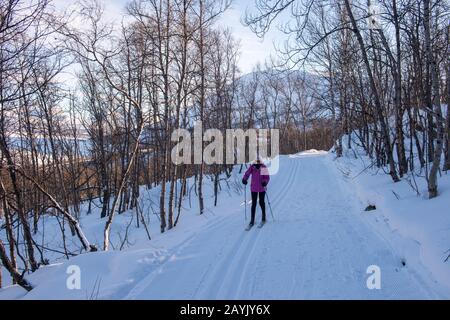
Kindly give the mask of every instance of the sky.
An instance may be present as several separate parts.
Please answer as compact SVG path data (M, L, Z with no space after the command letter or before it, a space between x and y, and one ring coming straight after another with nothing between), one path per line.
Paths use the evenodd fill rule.
M254 5L254 0L233 0L231 7L217 20L217 25L224 28L229 28L232 32L235 38L240 41L240 51L239 68L243 74L249 73L259 63L263 64L271 55L276 55L274 44L280 44L281 33L273 27L265 36L263 40L259 38L247 27L240 22L244 17L247 8L252 9ZM125 6L130 0L98 0L104 4L106 18L120 22L122 16L125 12ZM70 6L77 2L74 0L55 0L53 3L58 10L70 10Z
M275 55L276 51L274 45L280 43L281 34L273 26L263 39L258 38L248 27L244 26L241 22L244 18L247 7L251 10L254 5L254 0L234 0L230 9L223 14L219 21L220 24L231 29L236 39L240 39L240 54L239 66L243 74L251 72L253 67L258 63L263 64L271 55Z

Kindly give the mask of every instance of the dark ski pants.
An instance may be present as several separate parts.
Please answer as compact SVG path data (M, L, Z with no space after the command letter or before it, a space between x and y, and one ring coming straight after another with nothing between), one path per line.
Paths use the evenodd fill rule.
M255 216L257 203L258 194L259 196L259 202L262 212L262 221L265 221L266 219L265 204L265 192L251 192L252 199L251 214L251 224L254 224L255 220Z

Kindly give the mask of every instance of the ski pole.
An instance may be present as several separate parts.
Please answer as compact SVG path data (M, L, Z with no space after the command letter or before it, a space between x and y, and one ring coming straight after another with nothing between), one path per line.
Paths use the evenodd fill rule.
M245 211L244 209L245 213L245 223L247 220L246 209L247 205L246 196L246 190L247 186L245 184L244 191L244 201L245 199L244 204L244 205Z
M272 209L269 196L268 195L267 188L265 193L268 200L268 202L271 214L273 221L275 221L275 220Z

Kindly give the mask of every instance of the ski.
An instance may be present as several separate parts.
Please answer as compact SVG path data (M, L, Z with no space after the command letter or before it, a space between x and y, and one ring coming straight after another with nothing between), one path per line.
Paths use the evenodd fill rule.
M249 224L245 229L245 231L249 231L253 226L254 225Z
M258 224L258 228L262 228L264 226L265 222L262 222Z

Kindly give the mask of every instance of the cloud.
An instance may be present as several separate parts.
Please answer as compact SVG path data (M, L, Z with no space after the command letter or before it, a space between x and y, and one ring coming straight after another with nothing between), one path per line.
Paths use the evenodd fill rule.
M241 19L243 19L245 14L245 5L236 3L220 17L218 21L218 24L224 27L228 27L232 32L233 36L241 42L239 66L243 74L251 72L254 66L259 63L263 64L271 55L275 55L276 51L274 47L274 43L278 43L282 37L277 30L271 30L265 35L263 39L259 38L253 33L249 27L245 26L241 23Z
M125 13L125 6L130 1L124 0L98 0L101 5L103 6L104 10L104 18L109 22L120 22L122 18ZM58 0L53 2L54 7L61 12L69 12L75 9L79 1L73 0Z
M242 24L241 21L244 17L248 3L252 4L253 0L249 2L240 0L235 0L231 8L226 11L217 21L217 25L223 27L230 29L235 39L240 40L240 52L239 67L243 74L248 73L259 63L263 64L271 55L275 55L274 43L278 45L283 37L283 36L276 28L272 28L263 39L258 38L250 29ZM129 0L98 0L103 4L105 12L105 17L107 22L111 22L120 23L125 13L125 7ZM53 2L56 9L62 12L72 10L76 5L77 1L73 0L58 0Z

